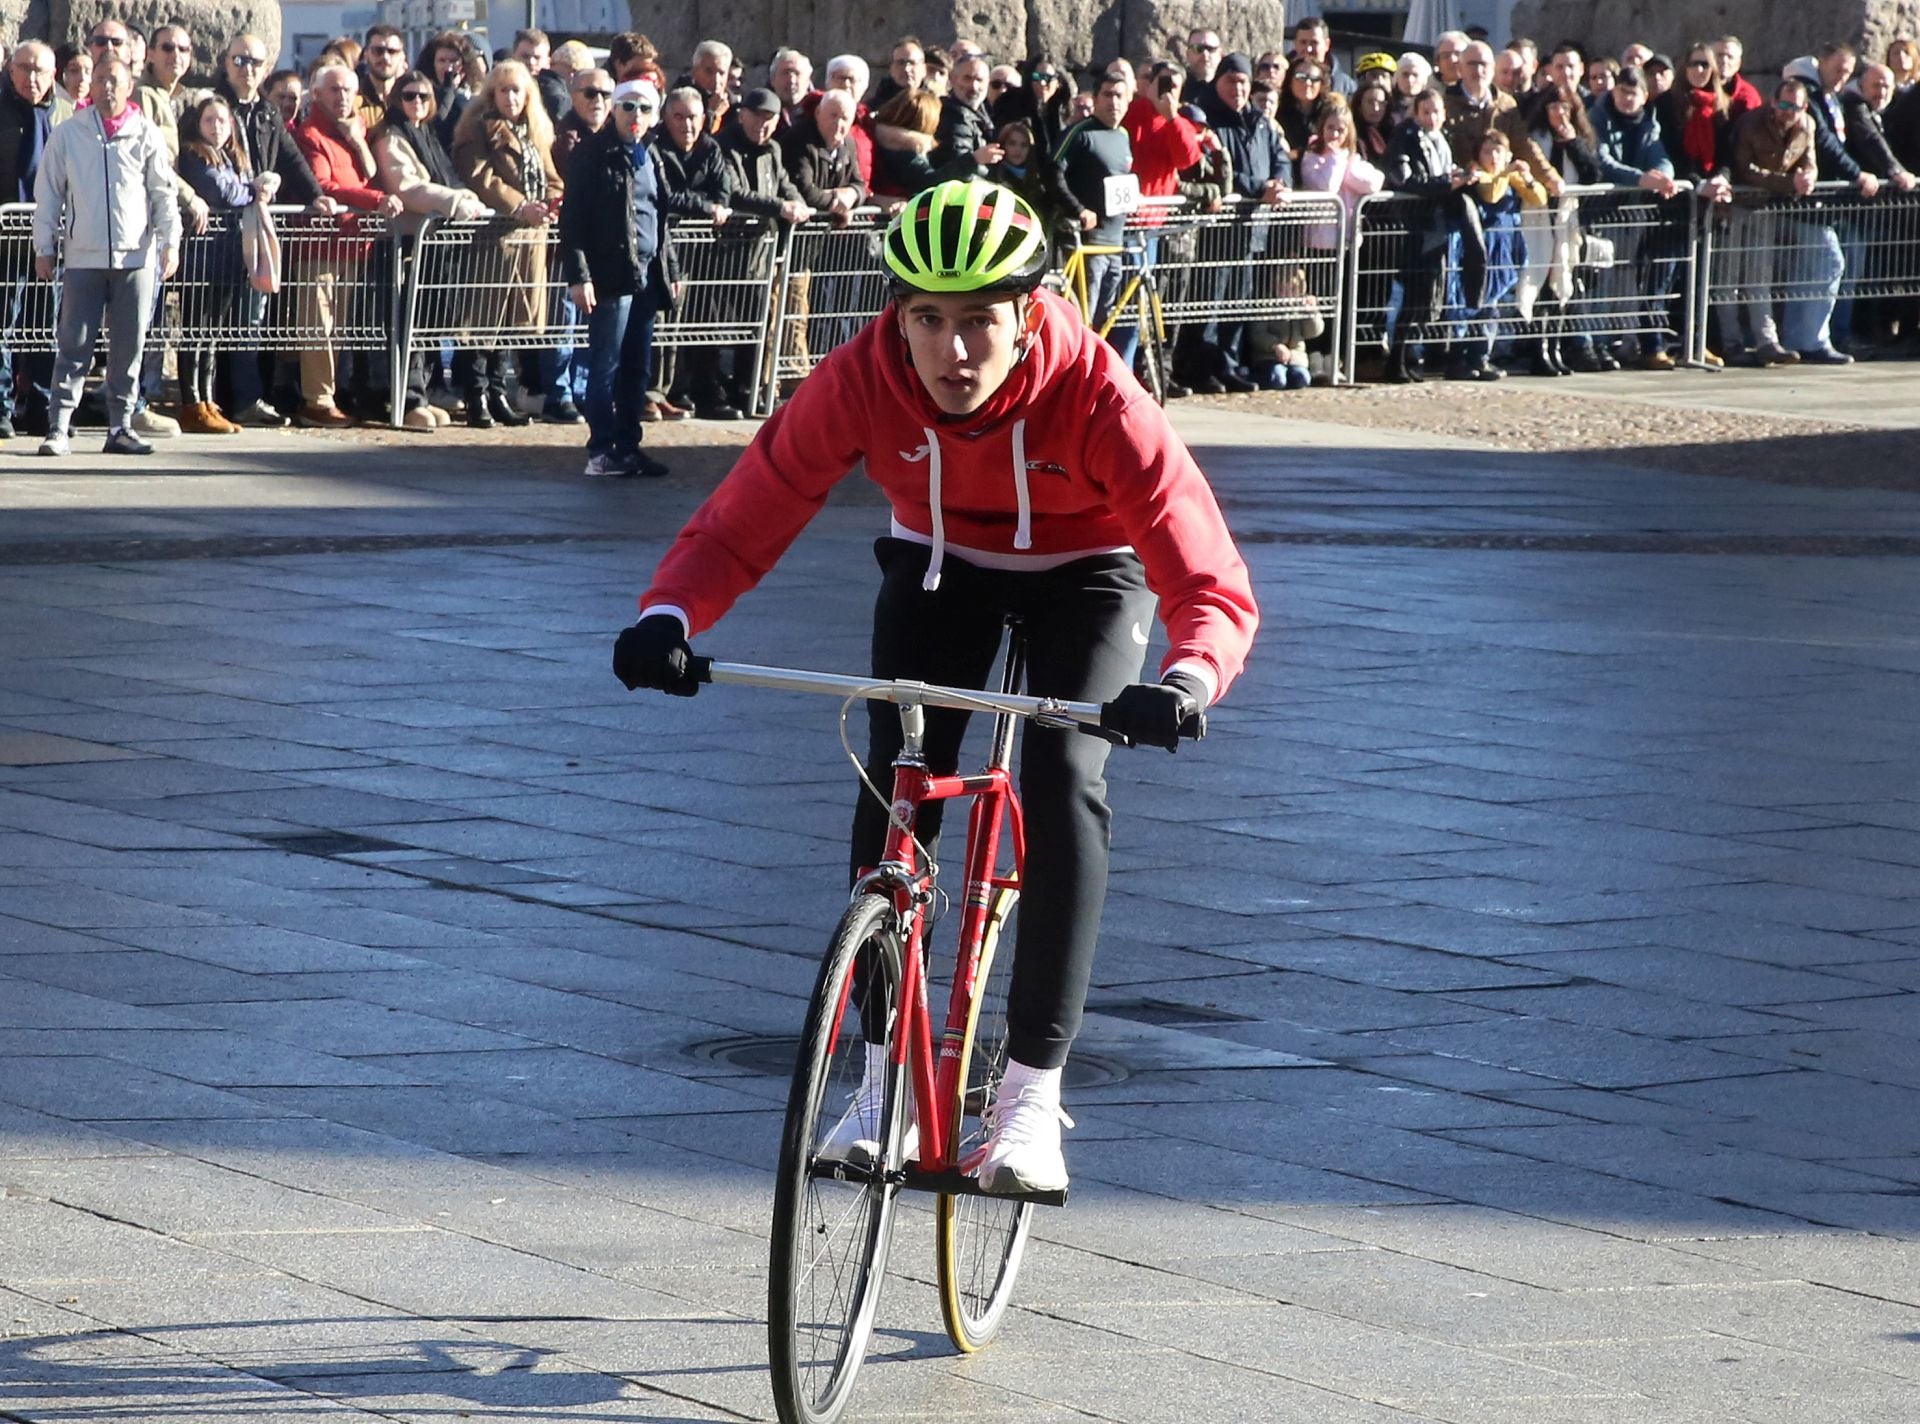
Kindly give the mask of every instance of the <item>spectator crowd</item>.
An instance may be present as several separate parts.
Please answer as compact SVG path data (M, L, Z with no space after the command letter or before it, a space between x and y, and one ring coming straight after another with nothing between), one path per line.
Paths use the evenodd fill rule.
M1790 299L1776 300L1756 265L1747 299L1714 309L1708 364L1835 364L1915 342L1915 302L1904 294L1841 302L1842 279L1883 259L1877 246L1820 201L1843 183L1860 205L1912 189L1920 158L1920 46L1898 39L1875 61L1833 42L1769 75L1748 76L1736 36L1601 57L1518 38L1503 49L1452 31L1425 54L1367 53L1343 67L1323 19L1301 20L1285 48L1228 53L1214 30L1192 30L1180 53L1075 70L1052 55L994 56L963 40L942 48L902 37L879 75L857 54L815 59L785 46L752 68L716 38L672 66L642 34L619 34L603 52L528 28L490 55L460 31L435 35L411 55L402 32L385 25L333 41L307 70L278 69L258 36L197 36L176 22L142 35L110 17L58 48L30 39L11 49L0 103L0 202L31 204L34 275L59 284L57 352L17 351L0 335L0 435L39 434L46 455L65 454L77 412L98 400L112 453L148 454L152 436L382 420L397 389L406 427L585 424L589 475L659 475L640 438L647 422L738 419L766 382L758 347L655 348L655 325L685 294L674 227L699 223L751 265L764 235L809 222L841 227L944 179L977 176L1013 187L1037 208L1063 259L1079 245L1090 318L1129 356L1139 335L1119 308L1128 239L1151 265L1165 236L1128 229L1129 214L1173 198L1197 214L1277 210L1302 192L1334 196L1350 217L1373 194L1407 195L1392 272L1374 274L1388 380L1496 380L1511 368L1539 375L1674 365L1664 319L1626 338L1553 316L1578 294L1578 196L1599 187L1643 192L1684 229L1696 203L1735 252L1790 252L1798 276ZM333 339L393 287L401 249L384 237L431 217L481 228L493 278L460 298L475 337L401 359ZM1196 321L1174 334L1168 395L1306 385L1331 334L1302 286L1297 319ZM1545 233L1562 265L1514 316L1513 291ZM161 413L166 353L148 336L171 313L179 416ZM1656 302L1681 299L1674 258L1641 265ZM19 330L28 305L25 272L15 273L5 335ZM1304 235L1310 251L1338 249L1344 225L1322 222ZM299 328L298 343L273 338L274 309Z

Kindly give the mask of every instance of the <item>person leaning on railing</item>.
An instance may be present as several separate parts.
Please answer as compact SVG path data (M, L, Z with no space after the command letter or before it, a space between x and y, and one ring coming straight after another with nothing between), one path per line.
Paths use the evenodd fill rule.
M681 87L664 94L662 120L648 137L663 184L663 205L678 218L710 221L717 233L731 219L732 178L719 144L706 131L706 101L698 88ZM658 361L652 398L664 414L671 408L714 419L737 419L738 411L727 405L720 380L718 351L705 345L690 347L678 360Z
M815 214L788 173L775 134L784 112L779 97L769 88L747 90L719 138L734 192L732 203L738 214L724 241L744 244L743 259L728 264L730 273L756 281L771 276L776 249L762 237L776 223L783 229L810 220ZM741 412L754 408L763 375L755 360L764 350L744 342L733 347L725 374L726 404ZM751 309L738 314L751 319Z
M323 194L347 209L385 219L399 215L401 202L375 185L375 166L357 109L359 83L344 60L327 59L314 69L309 113L293 134ZM334 429L354 422L336 403L338 364L330 336L341 317L353 311L372 251L370 241L324 240L314 237L306 245L308 260L294 272L302 297L300 323L320 330L319 343L300 352L300 377L304 401L299 415L303 424ZM355 226L352 213L341 219L343 231Z
M1886 65L1867 63L1840 96L1846 130L1845 147L1861 168L1898 193L1910 193L1916 184L1914 174L1895 153L1886 129L1885 114L1894 101L1897 87L1893 71ZM1893 325L1900 312L1911 307L1911 298L1874 297L1857 302L1847 297L1837 306L1834 321L1837 339L1857 339L1867 344L1882 345L1893 336ZM1871 287L1884 282L1899 255L1882 244L1859 242L1848 258L1860 266L1859 283Z
M436 130L436 91L429 76L416 70L403 74L394 84L383 122L373 131L370 142L381 189L398 199L407 213L474 222L487 216L487 206L463 184ZM403 427L428 431L451 422L451 417L427 401L425 391L425 352L409 355Z
M1596 135L1595 150L1603 180L1618 187L1639 189L1665 201L1676 194L1673 162L1660 138L1660 125L1649 103L1645 75L1639 68L1624 66L1607 95L1593 106L1590 116ZM1663 331L1644 332L1638 339L1641 367L1650 370L1672 370L1676 363L1667 350ZM1663 292L1671 285L1673 269L1668 258L1655 254L1643 278L1648 289ZM1647 250L1668 246L1656 229L1644 238ZM1667 215L1657 215L1656 222L1666 222Z
M234 345L238 334L258 324L243 317L242 297L252 298L243 252L243 228L248 208L271 203L280 183L272 171L255 176L236 132L234 116L225 98L210 94L189 107L181 119L179 176L205 205L209 215L209 231L186 244L181 285L181 323L186 334L178 349L182 431L201 434L238 434L242 427L224 415L215 398L216 351Z
M522 427L532 419L514 407L507 398L505 360L510 344L520 346L522 387L530 392L542 389L532 336L545 326L547 287L547 227L556 220L565 186L552 161L552 129L530 73L520 62L506 59L489 72L487 82L462 115L451 150L455 168L491 211L517 226L496 238L497 265L487 275L484 294L476 294L476 324L485 329L528 334L517 342L504 336L491 350L474 350L463 374L468 424L480 428L498 424Z
M1784 205L1805 202L1815 191L1818 170L1813 125L1807 114L1808 94L1798 80L1784 79L1776 85L1770 108L1745 114L1734 126L1732 169L1736 189L1758 189L1759 196L1736 191L1737 214L1730 228L1731 282L1745 292L1748 325L1754 344L1750 353L1725 352L1730 364L1773 366L1796 364L1801 357L1781 343L1775 320L1773 288L1776 256L1796 261L1811 244L1801 241L1810 233L1779 209Z
M1425 200L1420 211L1407 225L1399 274L1403 297L1388 339L1387 381L1397 384L1419 383L1424 379L1411 352L1439 308L1446 253L1456 233L1460 247L1459 276L1465 302L1477 306L1485 284L1485 247L1477 207L1463 195L1470 182L1469 169L1457 163L1445 132L1446 100L1438 90L1426 89L1415 98L1412 115L1395 130L1384 169L1388 190Z
M45 44L29 40L19 45L7 60L5 84L0 86L0 203L31 203L42 157L53 128L54 54ZM0 279L0 320L4 321L5 336L0 339L0 440L13 436L17 388L21 428L45 434L52 372L51 355L41 352L13 352L13 336L26 313L29 299L29 274L22 270Z

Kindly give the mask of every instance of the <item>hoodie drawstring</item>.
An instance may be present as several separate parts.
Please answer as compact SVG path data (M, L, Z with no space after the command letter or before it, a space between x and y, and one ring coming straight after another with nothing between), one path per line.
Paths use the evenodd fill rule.
M935 592L940 586L945 547L944 524L941 500L942 462L940 443L935 430L930 427L922 427L927 441L929 468L928 475L932 530L932 550L927 571L923 579L923 591Z
M1017 550L1031 549L1031 507L1024 439L1026 419L1015 420L1012 430L1012 453L1017 504L1017 522L1012 545Z

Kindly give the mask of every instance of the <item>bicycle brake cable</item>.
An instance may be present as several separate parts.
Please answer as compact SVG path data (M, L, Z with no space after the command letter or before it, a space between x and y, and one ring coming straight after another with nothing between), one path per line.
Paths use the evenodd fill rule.
M918 838L913 829L895 809L890 798L882 793L868 774L864 764L851 745L847 729L849 713L854 703L865 700L864 690L854 693L844 700L840 710L838 731L843 751L854 768L863 787L885 810L889 824L907 833L926 866L929 877L938 885L938 867L925 844Z

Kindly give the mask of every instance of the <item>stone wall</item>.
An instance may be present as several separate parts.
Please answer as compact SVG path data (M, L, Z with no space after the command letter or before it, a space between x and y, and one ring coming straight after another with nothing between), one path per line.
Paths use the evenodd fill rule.
M1848 40L1877 61L1891 38L1920 33L1920 0L1663 0L1613 0L1598 6L1591 0L1520 0L1512 15L1513 33L1531 35L1545 46L1570 38L1597 52L1615 54L1636 39L1674 55L1692 40L1734 33L1744 40L1747 73L1765 75L1830 39Z
M145 34L158 25L176 20L188 25L195 40L197 69L236 33L250 32L261 38L270 54L278 54L281 34L281 6L271 0L0 0L0 35L9 45L22 37L43 38L54 44L82 36L102 18L116 18Z
M753 70L781 44L795 44L821 64L834 54L853 51L882 71L896 37L913 33L929 44L948 45L960 36L977 42L997 58L1012 60L1043 51L1076 66L1127 56L1165 55L1178 60L1186 31L1197 23L1219 30L1227 47L1255 52L1288 45L1284 0L1183 0L957 0L699 0L669 9L651 0L630 0L635 26L661 49L670 76L683 72L695 42L708 37L727 40Z

